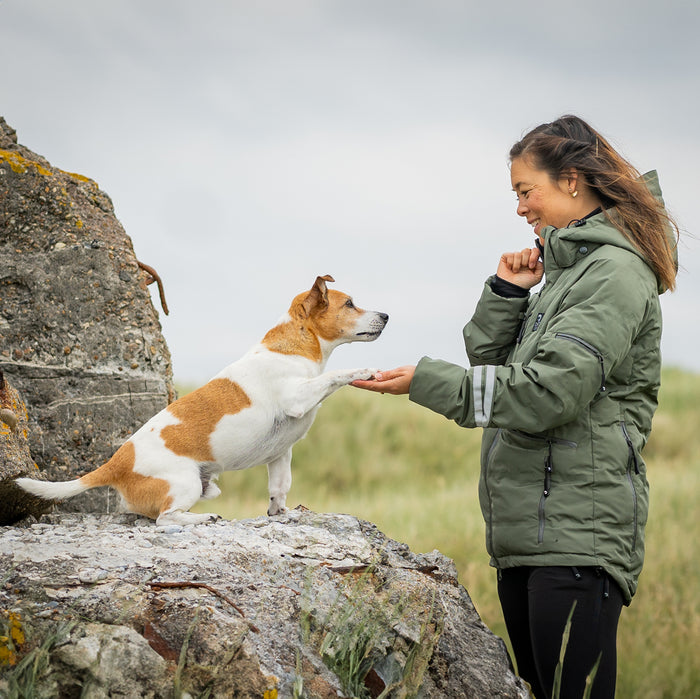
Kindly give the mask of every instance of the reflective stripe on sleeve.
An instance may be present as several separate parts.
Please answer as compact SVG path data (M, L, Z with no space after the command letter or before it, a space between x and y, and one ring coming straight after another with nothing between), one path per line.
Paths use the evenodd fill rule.
M493 402L495 383L495 366L489 365L476 368L473 375L473 392L474 414L475 424L480 427L487 427L490 421L493 406Z

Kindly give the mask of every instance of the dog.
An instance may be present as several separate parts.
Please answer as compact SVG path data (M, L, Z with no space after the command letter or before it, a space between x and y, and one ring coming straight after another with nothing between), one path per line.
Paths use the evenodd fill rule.
M388 322L388 314L356 308L350 295L326 287L332 276L318 276L310 290L295 296L288 311L272 329L238 361L231 364L203 386L177 400L150 419L122 445L104 465L74 481L56 482L19 478L15 482L26 491L46 499L62 500L98 486L111 486L121 494L123 509L155 519L158 525L191 525L219 519L217 515L191 513L190 508L201 499L212 499L221 493L215 482L221 472L268 464L269 516L284 512L291 481L292 446L307 434L321 402L339 388L357 379L370 379L376 371L369 369L323 371L332 350L344 343L376 340Z

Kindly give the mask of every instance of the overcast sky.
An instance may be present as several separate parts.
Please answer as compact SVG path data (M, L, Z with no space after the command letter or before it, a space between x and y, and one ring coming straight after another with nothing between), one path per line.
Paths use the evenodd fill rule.
M118 0L0 0L0 113L17 132L19 141L59 168L91 177L110 195L139 259L157 269L164 281L171 316L161 318L178 382L202 383L243 353L285 312L292 297L327 272L362 307L389 312L392 319L378 342L339 348L329 365L389 367L417 361L424 354L466 364L460 333L502 251L531 246L532 229L516 216L507 163L509 147L533 126L566 113L577 113L599 129L641 171L658 170L667 205L684 230L678 292L664 295L664 363L700 371L700 240L693 220L700 187L696 170L700 157L700 3L685 0L556 2L412 0Z

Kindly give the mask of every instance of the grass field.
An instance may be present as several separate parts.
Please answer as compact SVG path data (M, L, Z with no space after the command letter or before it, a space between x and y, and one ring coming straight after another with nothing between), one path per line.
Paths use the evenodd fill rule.
M484 528L477 500L480 430L465 430L401 397L381 396L345 387L325 402L308 436L294 447L293 484L287 503L291 508L300 503L315 511L348 513L375 522L383 532L420 552L438 549L456 562L461 582L469 592L484 622L497 634L507 639L495 588L495 571L489 567L484 545ZM697 648L700 641L700 561L698 557L699 520L696 508L700 489L700 376L666 369L653 432L645 453L651 490L646 562L637 594L629 608L623 609L619 630L618 699L690 699L700 696L700 665ZM261 467L242 472L224 474L220 481L224 495L198 506L199 511L214 511L231 520L260 516L267 508L266 468Z

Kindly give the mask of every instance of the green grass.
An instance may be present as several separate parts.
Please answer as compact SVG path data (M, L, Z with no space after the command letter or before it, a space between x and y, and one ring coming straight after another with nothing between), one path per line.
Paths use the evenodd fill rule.
M484 622L499 636L508 639L496 594L495 573L489 566L484 544L484 528L477 500L480 430L465 430L405 399L344 388L325 402L309 434L294 448L293 483L287 506L304 505L312 510L347 513L372 521L389 536L406 543L416 552L438 549L455 561L462 584L467 588ZM647 557L638 592L630 607L622 610L618 647L618 698L623 699L687 699L699 696L700 672L696 649L700 636L698 529L696 503L700 488L700 375L666 369L653 433L644 454L651 486L650 518L647 528ZM267 470L261 467L223 475L219 482L224 493L218 499L198 504L198 511L214 511L231 520L264 515L267 505Z

